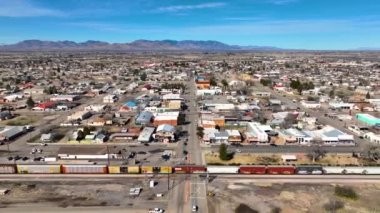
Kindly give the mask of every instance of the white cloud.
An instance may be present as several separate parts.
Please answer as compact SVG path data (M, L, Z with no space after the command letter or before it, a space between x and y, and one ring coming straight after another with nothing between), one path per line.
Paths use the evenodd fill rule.
M268 2L274 4L279 5L283 5L296 2L299 0L268 0Z
M61 11L55 10L54 10L47 8L40 7L32 4L30 1L24 0L0 0L0 17L32 17L49 16L53 16L57 17L66 15Z
M179 5L163 7L160 7L154 10L153 12L174 12L190 10L202 9L215 8L222 7L226 5L226 3L222 2L212 2L208 3L204 3L195 5Z

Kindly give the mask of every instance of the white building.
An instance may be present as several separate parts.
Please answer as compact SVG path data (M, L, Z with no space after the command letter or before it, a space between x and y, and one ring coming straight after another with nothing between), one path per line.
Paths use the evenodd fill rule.
M373 143L375 143L379 145L380 145L380 135L378 134L376 134L372 132L368 132L364 134L363 137Z
M317 102L311 101L302 101L301 104L303 107L310 109L319 109L321 106L321 104Z
M103 103L115 103L117 100L118 99L116 95L108 95L103 98Z

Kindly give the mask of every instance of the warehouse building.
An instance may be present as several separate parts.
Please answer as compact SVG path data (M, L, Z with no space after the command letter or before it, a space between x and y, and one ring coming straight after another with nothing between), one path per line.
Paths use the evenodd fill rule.
M356 114L356 118L360 121L366 124L371 126L380 125L380 119L371 115L367 114Z

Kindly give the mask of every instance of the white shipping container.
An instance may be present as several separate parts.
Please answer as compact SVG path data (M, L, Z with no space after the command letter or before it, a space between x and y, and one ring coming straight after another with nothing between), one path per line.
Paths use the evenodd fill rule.
M344 168L342 167L323 167L323 170L325 174L343 174Z
M363 172L364 174L375 175L380 175L380 167L363 167Z
M74 173L72 174L79 173L77 174L86 173L106 173L107 170L107 166L105 165L63 165L63 169L64 173Z
M239 169L239 167L237 166L207 166L207 169L208 173L219 173L230 174L234 174L238 173Z

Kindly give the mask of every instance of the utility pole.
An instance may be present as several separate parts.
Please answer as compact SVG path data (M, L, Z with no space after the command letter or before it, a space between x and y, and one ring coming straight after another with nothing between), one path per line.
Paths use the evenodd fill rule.
M110 164L109 152L109 148L107 144L106 146L107 150L107 163L108 167Z
M168 183L167 181L168 187L168 192L170 189L170 174L168 171L167 175L168 173L167 178L167 179Z

